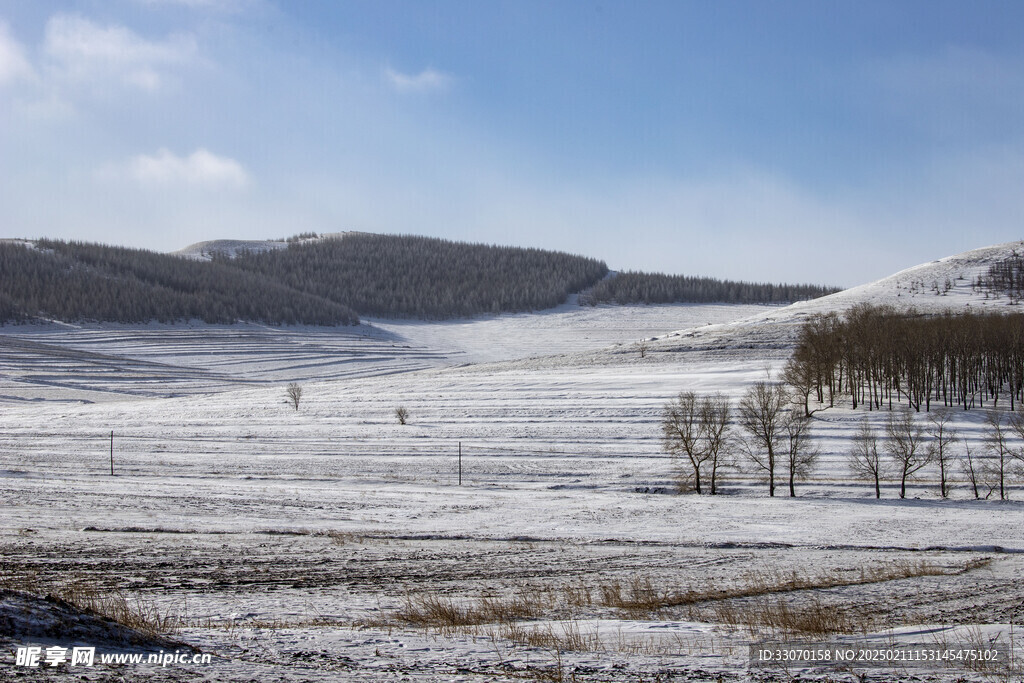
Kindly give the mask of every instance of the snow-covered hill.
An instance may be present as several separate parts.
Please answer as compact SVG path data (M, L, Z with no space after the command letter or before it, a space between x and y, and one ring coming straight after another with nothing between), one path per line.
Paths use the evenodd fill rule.
M290 240L244 240L222 239L203 241L190 245L171 253L181 256L198 260L210 260L212 254L218 254L232 258L243 252L262 252L288 248L290 243L298 242L302 243L322 241L329 239L338 239L349 233L345 232L319 234L315 237L294 238Z
M814 475L797 483L798 498L769 498L759 474L741 466L725 471L721 496L673 496L676 468L661 444L662 407L678 391L721 392L733 400L790 354L794 332L807 315L868 303L914 306L921 310L1007 309L1007 299L987 299L970 286L980 271L1024 245L1016 242L941 259L823 299L750 313L749 308L683 306L568 309L443 323L393 322L336 331L300 328L147 326L16 330L0 356L0 394L37 393L5 404L0 441L0 548L8 575L27 572L42 582L75 574L153 602L161 612L185 619L184 641L226 656L208 669L217 680L293 679L297 655L345 662L336 680L367 680L413 672L422 681L454 680L451 672L472 670L501 681L510 662L522 667L551 655L495 637L444 635L384 622L410 595L435 593L463 601L526 590L553 596L554 587L624 585L639 579L670 590L731 586L749 576L853 576L837 587L772 595L790 610L817 605L851 615L864 606L879 618L863 628L884 643L921 636L958 642L1005 633L1024 594L1018 578L1024 568L1021 487L1014 481L1010 501L976 500L957 469L950 499L939 498L936 468L923 469L900 501L893 480L884 481L881 499L848 472L849 441L865 416L880 432L886 414L838 407L815 413L812 430L822 455ZM656 679L669 670L697 680L744 680L750 631L725 627L712 610L670 609L628 620L618 612L581 606L570 621L533 620L537 628L569 628L606 635L604 645L558 653L558 661L610 680ZM961 443L983 454L986 428L982 411L955 413ZM893 565L925 568L907 579L859 581ZM294 379L304 384L300 409L287 403L283 388ZM924 671L930 681L966 680L957 671ZM922 678L902 669L879 673L886 681ZM634 339L657 334L642 356ZM409 409L408 425L394 419L397 406ZM545 350L559 355L524 358Z
M239 240L219 239L195 243L172 253L176 255L199 260L210 260L213 254L221 254L229 257L233 257L242 252L261 252L287 248L288 244L286 241L274 240Z
M758 349L765 351L773 349L788 352L801 325L813 314L833 312L841 314L858 304L887 305L899 309L912 309L924 313L1017 310L1018 306L1005 297L993 297L975 289L974 284L978 276L984 274L990 266L1013 255L1024 253L1024 241L1017 241L977 249L908 268L887 277L820 298L762 311L744 319L695 329L680 330L658 337L651 342L651 350L667 352L706 349L736 349L745 353Z

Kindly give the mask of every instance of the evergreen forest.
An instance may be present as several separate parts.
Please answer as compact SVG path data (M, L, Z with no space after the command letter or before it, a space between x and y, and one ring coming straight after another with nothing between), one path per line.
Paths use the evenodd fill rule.
M601 281L584 295L583 302L593 305L605 303L617 304L706 303L780 304L816 298L839 291L837 288L805 284L798 285L762 283L722 280L716 278L627 271Z
M213 324L229 324L243 321L276 324L339 325L357 324L360 316L440 319L498 313L542 310L564 303L572 293L581 293L581 303L779 303L821 295L834 290L808 285L770 285L628 272L612 278L604 261L571 254L537 249L463 243L419 236L352 233L319 238L311 232L288 239L288 248L231 254L214 251L207 260L108 245L47 239L32 241L0 240L0 322L54 321L135 323L200 321Z

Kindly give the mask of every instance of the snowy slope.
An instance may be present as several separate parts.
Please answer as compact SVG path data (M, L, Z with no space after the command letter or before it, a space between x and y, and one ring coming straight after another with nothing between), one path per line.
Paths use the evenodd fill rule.
M1006 297L994 298L973 290L975 278L986 271L990 265L1015 253L1024 253L1024 241L1018 241L973 250L909 268L882 279L827 296L782 307L766 307L744 319L693 326L657 336L649 342L649 352L643 364L679 363L682 354L691 362L760 362L761 366L781 363L791 353L800 327L810 315L831 312L841 313L858 304L888 305L898 309L914 309L928 314L948 311L1010 311L1018 309ZM563 366L635 366L640 363L633 344L620 345L595 351L556 355L513 363L515 367L548 368Z
M1024 240L976 249L905 269L885 278L813 300L795 303L787 307L754 315L744 320L705 330L702 334L740 338L748 334L757 338L756 328L767 325L777 328L776 332L784 338L792 338L790 332L810 315L831 312L841 313L858 304L887 305L900 309L912 308L924 313L965 310L1005 310L1013 304L1006 298L992 298L973 290L974 281L993 264L1015 253L1024 253Z
M264 377L266 381L174 398L142 397L80 405L47 401L5 404L0 446L0 546L8 571L27 570L43 578L77 571L100 583L122 587L192 619L182 638L225 657L204 675L220 680L460 680L521 680L524 668L565 664L577 680L656 680L668 671L691 680L747 680L746 647L752 634L679 609L647 619L626 619L611 610L585 612L576 627L606 634L605 649L560 652L512 645L500 638L364 625L400 606L405 595L431 591L467 599L566 584L595 586L647 577L660 586L729 587L758 572L799 573L827 571L850 576L895 564L933 563L951 574L782 595L792 605L814 602L880 614L910 636L953 639L1004 633L1023 605L1024 533L1020 485L1014 485L1010 501L974 500L957 472L952 498L939 499L934 468L924 470L901 502L889 480L878 502L867 484L850 479L845 460L851 436L865 413L838 408L817 413L813 428L822 450L821 466L794 498L769 498L760 476L743 467L727 470L722 497L673 495L675 469L660 445L663 403L681 390L720 391L734 399L790 353L793 330L812 311L841 310L863 301L925 307L1006 307L969 289L975 274L1018 243L942 259L824 299L756 312L738 321L703 316L699 307L599 308L445 324L381 322L376 336L317 338L302 330L246 331L236 354L225 330L94 330L65 330L66 350L96 354L93 382L115 384L110 375L153 373L150 384L207 382L188 375L186 368ZM344 375L335 358L347 344L360 344L366 357L388 348L411 365L392 373ZM871 680L976 680L963 672L902 670L873 672ZM290 373L320 362L330 375L306 374L299 411L286 404L283 383ZM983 450L983 414L975 410L955 416L963 440ZM620 329L619 346L595 349L582 343L601 328ZM23 365L45 382L61 374L31 358L26 347ZM634 339L671 329L641 358ZM956 280L946 297L930 294L930 280ZM659 645L637 651L622 641L636 635ZM110 431L114 432L116 476L109 475ZM552 356L532 356L545 333ZM838 679L816 672L802 679L857 680L857 671ZM397 424L394 408L409 408L409 425ZM48 343L43 334L25 333L18 342ZM464 365L493 351L496 363ZM135 358L120 370L110 357ZM880 427L885 414L868 415Z
M270 251L287 248L290 242L285 240L243 240L219 239L195 243L171 253L181 256L198 260L210 260L211 254L216 253L229 257L233 257L242 252L259 252ZM303 243L342 238L347 232L321 234L314 238L303 238L297 241Z
M229 257L233 257L242 252L261 252L287 248L288 242L277 240L238 240L220 239L194 243L172 253L172 254L198 260L210 260L212 254L218 253Z

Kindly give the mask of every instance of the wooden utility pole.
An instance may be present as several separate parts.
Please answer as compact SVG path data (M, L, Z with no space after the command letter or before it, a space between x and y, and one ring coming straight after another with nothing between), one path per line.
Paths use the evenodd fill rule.
M114 433L115 432L111 431L110 436L110 475L114 477L114 461L113 457L114 449Z
M459 486L463 485L462 484L462 455L461 440L458 445L459 450L458 451L458 457L459 479Z

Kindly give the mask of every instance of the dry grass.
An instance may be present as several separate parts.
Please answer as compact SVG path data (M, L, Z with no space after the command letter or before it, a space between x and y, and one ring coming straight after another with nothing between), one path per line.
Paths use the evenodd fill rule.
M1009 681L1024 681L1024 668L1018 658L1015 649L1015 635L1014 624L1011 623L1007 632L999 632L994 635L986 635L978 626L967 629L966 637L962 636L955 642L949 642L945 632L934 639L934 645L943 648L953 647L957 648L965 646L972 649L983 651L990 649L996 642L1008 647L1006 653L1009 658L1004 661L994 661L982 659L976 660L966 660L961 663L967 670L981 674L987 679L994 678Z
M669 608L695 605L703 603L809 590L818 590L885 582L927 576L958 575L991 564L991 558L979 558L954 569L923 562L906 562L859 569L854 573L833 571L812 575L801 575L796 572L784 573L768 570L747 574L738 586L727 588L704 587L698 588L666 588L646 577L636 577L625 583L618 582L601 585L597 590L597 604L618 609L633 618L649 617Z
M36 575L24 574L18 575L0 574L0 588L4 588L59 599L81 610L95 614L153 637L175 634L182 626L182 619L164 613L153 603L120 590L101 588L85 577L62 578L58 581L43 582Z
M875 619L867 613L855 612L844 607L825 603L816 595L799 605L777 596L761 596L754 599L742 602L728 601L714 605L711 610L716 622L734 628L745 627L752 636L763 636L766 632L773 635L825 636L841 633L867 633L877 626Z
M361 534L353 532L345 532L333 530L325 533L334 545L343 546L351 544L358 544L363 545L366 541L366 537Z
M746 575L732 587L667 587L648 576L590 586L575 584L557 586L523 587L506 596L463 599L433 593L406 595L403 605L381 624L414 626L446 635L461 633L481 633L481 627L491 626L483 632L518 644L559 651L600 649L609 639L579 631L578 620L606 608L615 611L619 617L638 620L654 618L671 609L686 608L682 615L695 620L710 620L731 627L746 628L753 634L773 633L811 635L866 632L877 626L869 611L860 611L825 603L818 595L787 598L788 594L932 576L957 575L989 565L991 558L983 558L952 567L920 562L891 563L857 570L835 570L814 574L784 573L766 570ZM630 643L620 637L616 650L654 651L656 643ZM528 623L545 619L545 625Z
M537 619L557 609L556 594L551 591L522 591L505 598L486 597L473 601L458 601L451 597L434 594L407 595L403 605L394 616L404 624L446 632L453 632L463 627L485 624L511 624L519 621Z

